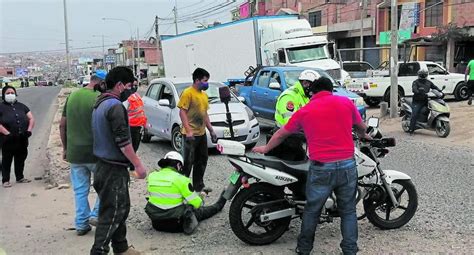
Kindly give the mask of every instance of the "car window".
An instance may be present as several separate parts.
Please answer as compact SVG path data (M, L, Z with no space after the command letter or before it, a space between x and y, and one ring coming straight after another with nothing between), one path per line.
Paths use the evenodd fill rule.
M373 70L373 68L370 64L366 63L360 63L360 71L366 72L368 70Z
M158 100L165 99L166 99L172 104L174 100L173 93L170 86L166 85L162 85L163 88L159 94Z
M270 75L270 71L262 71L258 77L258 79L257 86L261 87L265 87L266 89L267 85L268 87Z
M427 64L427 67L430 75L442 75L446 74L446 71L444 69L437 65L431 64Z
M152 85L147 92L146 96L152 99L157 100L158 100L158 96L162 85L160 84L152 84Z
M276 83L280 84L281 87L281 80L280 76L278 72L272 72L271 78L270 79L270 83L268 84L272 83L276 82Z
M419 63L403 63L399 65L399 69L398 76L417 76L417 74L420 68Z

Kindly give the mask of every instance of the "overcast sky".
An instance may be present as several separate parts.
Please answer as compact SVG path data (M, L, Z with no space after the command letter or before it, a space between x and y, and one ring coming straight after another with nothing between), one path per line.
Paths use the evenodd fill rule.
M75 48L100 46L94 51L100 51L102 44L101 34L105 35L105 45L116 45L120 40L130 38L130 28L126 22L116 21L102 21L103 17L125 19L131 23L135 35L138 27L142 40L150 31L154 37L155 32L150 30L154 22L155 16L172 18L172 10L176 0L67 0L68 20L70 47ZM65 48L64 43L64 23L63 0L0 0L0 53L34 51L52 50ZM209 8L232 1L224 0L213 1L209 0L178 0L178 17L189 15L185 23L180 23L178 28L180 33L196 29L195 21L211 23L215 21L226 22L230 20L230 8L244 1L239 0L227 6L223 6L208 14ZM166 24L171 21L159 21L164 24L160 26L160 34L175 34L174 25ZM201 17L194 17L195 13L201 14Z

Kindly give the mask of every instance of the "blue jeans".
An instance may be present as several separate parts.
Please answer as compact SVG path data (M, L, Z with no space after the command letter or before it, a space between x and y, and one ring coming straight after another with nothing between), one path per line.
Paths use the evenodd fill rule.
M98 218L99 200L97 196L95 205L92 211L91 211L88 199L88 197L91 185L91 174L96 172L96 164L71 164L71 180L73 187L75 195L75 208L76 213L75 220L75 228L80 231L89 227L89 223L88 222L89 218Z
M426 104L427 103L419 102L413 102L412 105L412 113L410 121L410 128L409 126L410 132L414 132L415 128L416 128L416 124L420 114L423 108Z
M357 174L356 163L354 159L350 159L331 163L326 163L321 166L312 163L309 170L306 186L306 205L304 209L303 220L301 228L301 232L298 238L297 248L300 253L305 254L309 254L313 247L316 228L320 218L321 211L328 197L334 192L336 196L338 212L341 218L341 231L343 239L340 245L344 254L356 254L358 250L357 244L358 232L356 210Z

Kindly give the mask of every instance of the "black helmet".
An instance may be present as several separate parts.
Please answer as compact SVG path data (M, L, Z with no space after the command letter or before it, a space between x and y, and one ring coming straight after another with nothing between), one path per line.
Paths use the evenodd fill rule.
M421 79L426 79L428 75L428 70L425 68L421 68L418 72L418 77Z

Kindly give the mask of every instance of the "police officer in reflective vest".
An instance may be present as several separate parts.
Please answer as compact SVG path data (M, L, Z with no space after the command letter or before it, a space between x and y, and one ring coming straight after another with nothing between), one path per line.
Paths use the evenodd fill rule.
M136 153L139 147L143 129L147 123L147 118L144 111L144 104L142 99L137 92L138 86L138 82L136 78L135 79L133 85L128 86L121 96L121 100L127 110L129 119L130 131L133 149ZM130 165L130 170L133 171L134 169L133 165Z
M299 80L292 86L286 89L279 97L276 104L276 110L274 115L276 128L271 132L273 133L286 124L294 113L310 101L311 94L310 89L311 83L321 77L317 71L313 70L305 70L299 75ZM279 146L268 153L267 155L273 155L285 160L297 161L306 159L306 153L302 146L303 146L304 136L299 134L294 134L289 137Z
M192 234L198 226L198 222L210 218L222 210L226 202L222 193L217 202L209 206L202 206L205 193L198 194L194 189L189 178L181 174L184 160L179 152L171 151L164 156L158 163L162 170L151 172L147 179L149 196L145 211L152 221L153 228L160 231L173 232L183 232L187 234Z

